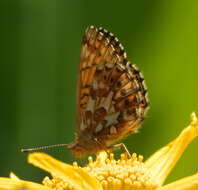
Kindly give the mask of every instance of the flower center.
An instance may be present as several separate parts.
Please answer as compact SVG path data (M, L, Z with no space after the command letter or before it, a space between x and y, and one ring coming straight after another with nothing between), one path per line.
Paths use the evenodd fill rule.
M87 166L83 167L84 170L99 181L103 188L105 190L113 189L118 190L125 190L129 189L134 190L132 189L139 190L153 190L157 188L157 187L152 181L146 167L144 165L143 160L143 156L139 155L138 157L136 153L133 154L131 158L127 158L127 154L121 154L120 159L116 160L115 161L113 153L109 155L105 152L101 152L97 157L94 162L92 157L89 157ZM60 190L72 190L73 187L61 179L54 176L52 180L47 177L43 180L43 184L53 189ZM77 162L73 162L73 167L79 167Z
M84 168L89 174L97 178L100 182L105 190L107 189L126 190L124 189L149 190L156 189L157 187L151 181L146 168L145 167L143 162L143 156L138 156L135 152L130 159L128 159L126 154L121 154L120 159L115 161L113 153L108 158L106 153L102 152L97 158L95 162L93 161L92 157L89 157L89 161L88 165Z

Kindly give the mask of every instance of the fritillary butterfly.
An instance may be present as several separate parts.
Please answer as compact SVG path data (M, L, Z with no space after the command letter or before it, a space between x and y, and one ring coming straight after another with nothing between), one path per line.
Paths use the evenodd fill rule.
M81 157L88 153L96 153L101 150L106 150L111 149L115 146L112 144L137 131L144 119L146 111L148 107L148 101L146 97L147 91L144 84L144 79L140 71L132 64L127 60L127 56L123 47L118 40L113 34L102 28L98 28L91 26L87 29L83 38L82 51L81 49L79 72L77 106L77 123L76 138L74 142L68 145L68 147L72 152L75 157Z

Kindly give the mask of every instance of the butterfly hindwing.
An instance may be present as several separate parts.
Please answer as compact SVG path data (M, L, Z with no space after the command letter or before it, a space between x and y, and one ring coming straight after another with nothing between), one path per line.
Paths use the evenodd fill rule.
M136 132L144 118L144 114L147 107L146 90L143 81L144 80L141 74L137 68L129 62L128 62L126 54L122 46L114 35L101 28L98 29L92 26L87 29L87 30L83 39L83 43L80 60L80 73L78 84L78 120L77 135L81 136L86 133L92 138L97 138L98 141L105 146L108 146L113 143L132 133Z

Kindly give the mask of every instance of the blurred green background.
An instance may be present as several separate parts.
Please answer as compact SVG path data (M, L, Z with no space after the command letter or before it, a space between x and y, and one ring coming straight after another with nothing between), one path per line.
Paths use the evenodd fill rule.
M145 158L177 136L182 129L189 123L189 116L192 111L198 112L198 22L198 1L187 1L183 0L165 1L154 0L108 1L102 0L98 1L84 0L75 1L63 0L20 0L16 1L6 0L1 0L0 7L1 28L0 33L1 38L0 77L1 84L0 101L0 176L8 176L10 171L15 172L20 178L31 180L40 181L46 173L26 163L27 154L20 153L19 148L71 142L74 138L77 70L82 37L88 25L102 26L116 35L124 46L127 52L129 60L133 61L143 71L149 91L150 107L147 117L139 133L131 136L124 140L130 151L143 154ZM195 173L198 169L198 140L195 140L188 148L169 177L167 182ZM59 159L71 163L73 159L69 151L64 148L45 151Z

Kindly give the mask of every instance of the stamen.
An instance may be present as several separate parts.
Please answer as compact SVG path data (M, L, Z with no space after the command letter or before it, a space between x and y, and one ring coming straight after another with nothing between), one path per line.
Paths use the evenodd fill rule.
M73 162L73 167L78 167L78 163L77 162Z
M99 180L103 187L103 189L117 189L115 190L123 189L121 190L136 188L134 189L141 190L148 190L155 189L156 187L152 182L150 179L148 174L146 174L147 170L144 165L143 160L143 156L141 155L138 156L136 153L132 154L132 158L128 158L126 154L121 154L119 161L114 159L114 155L112 152L109 156L102 153L97 156L95 163L89 156L88 161L89 161L88 165L84 168L90 175L94 176Z
M53 179L48 178L50 177L45 177L42 183L46 186L52 189L61 190L73 190L74 188L70 185L64 181L59 178L55 177L53 177Z

